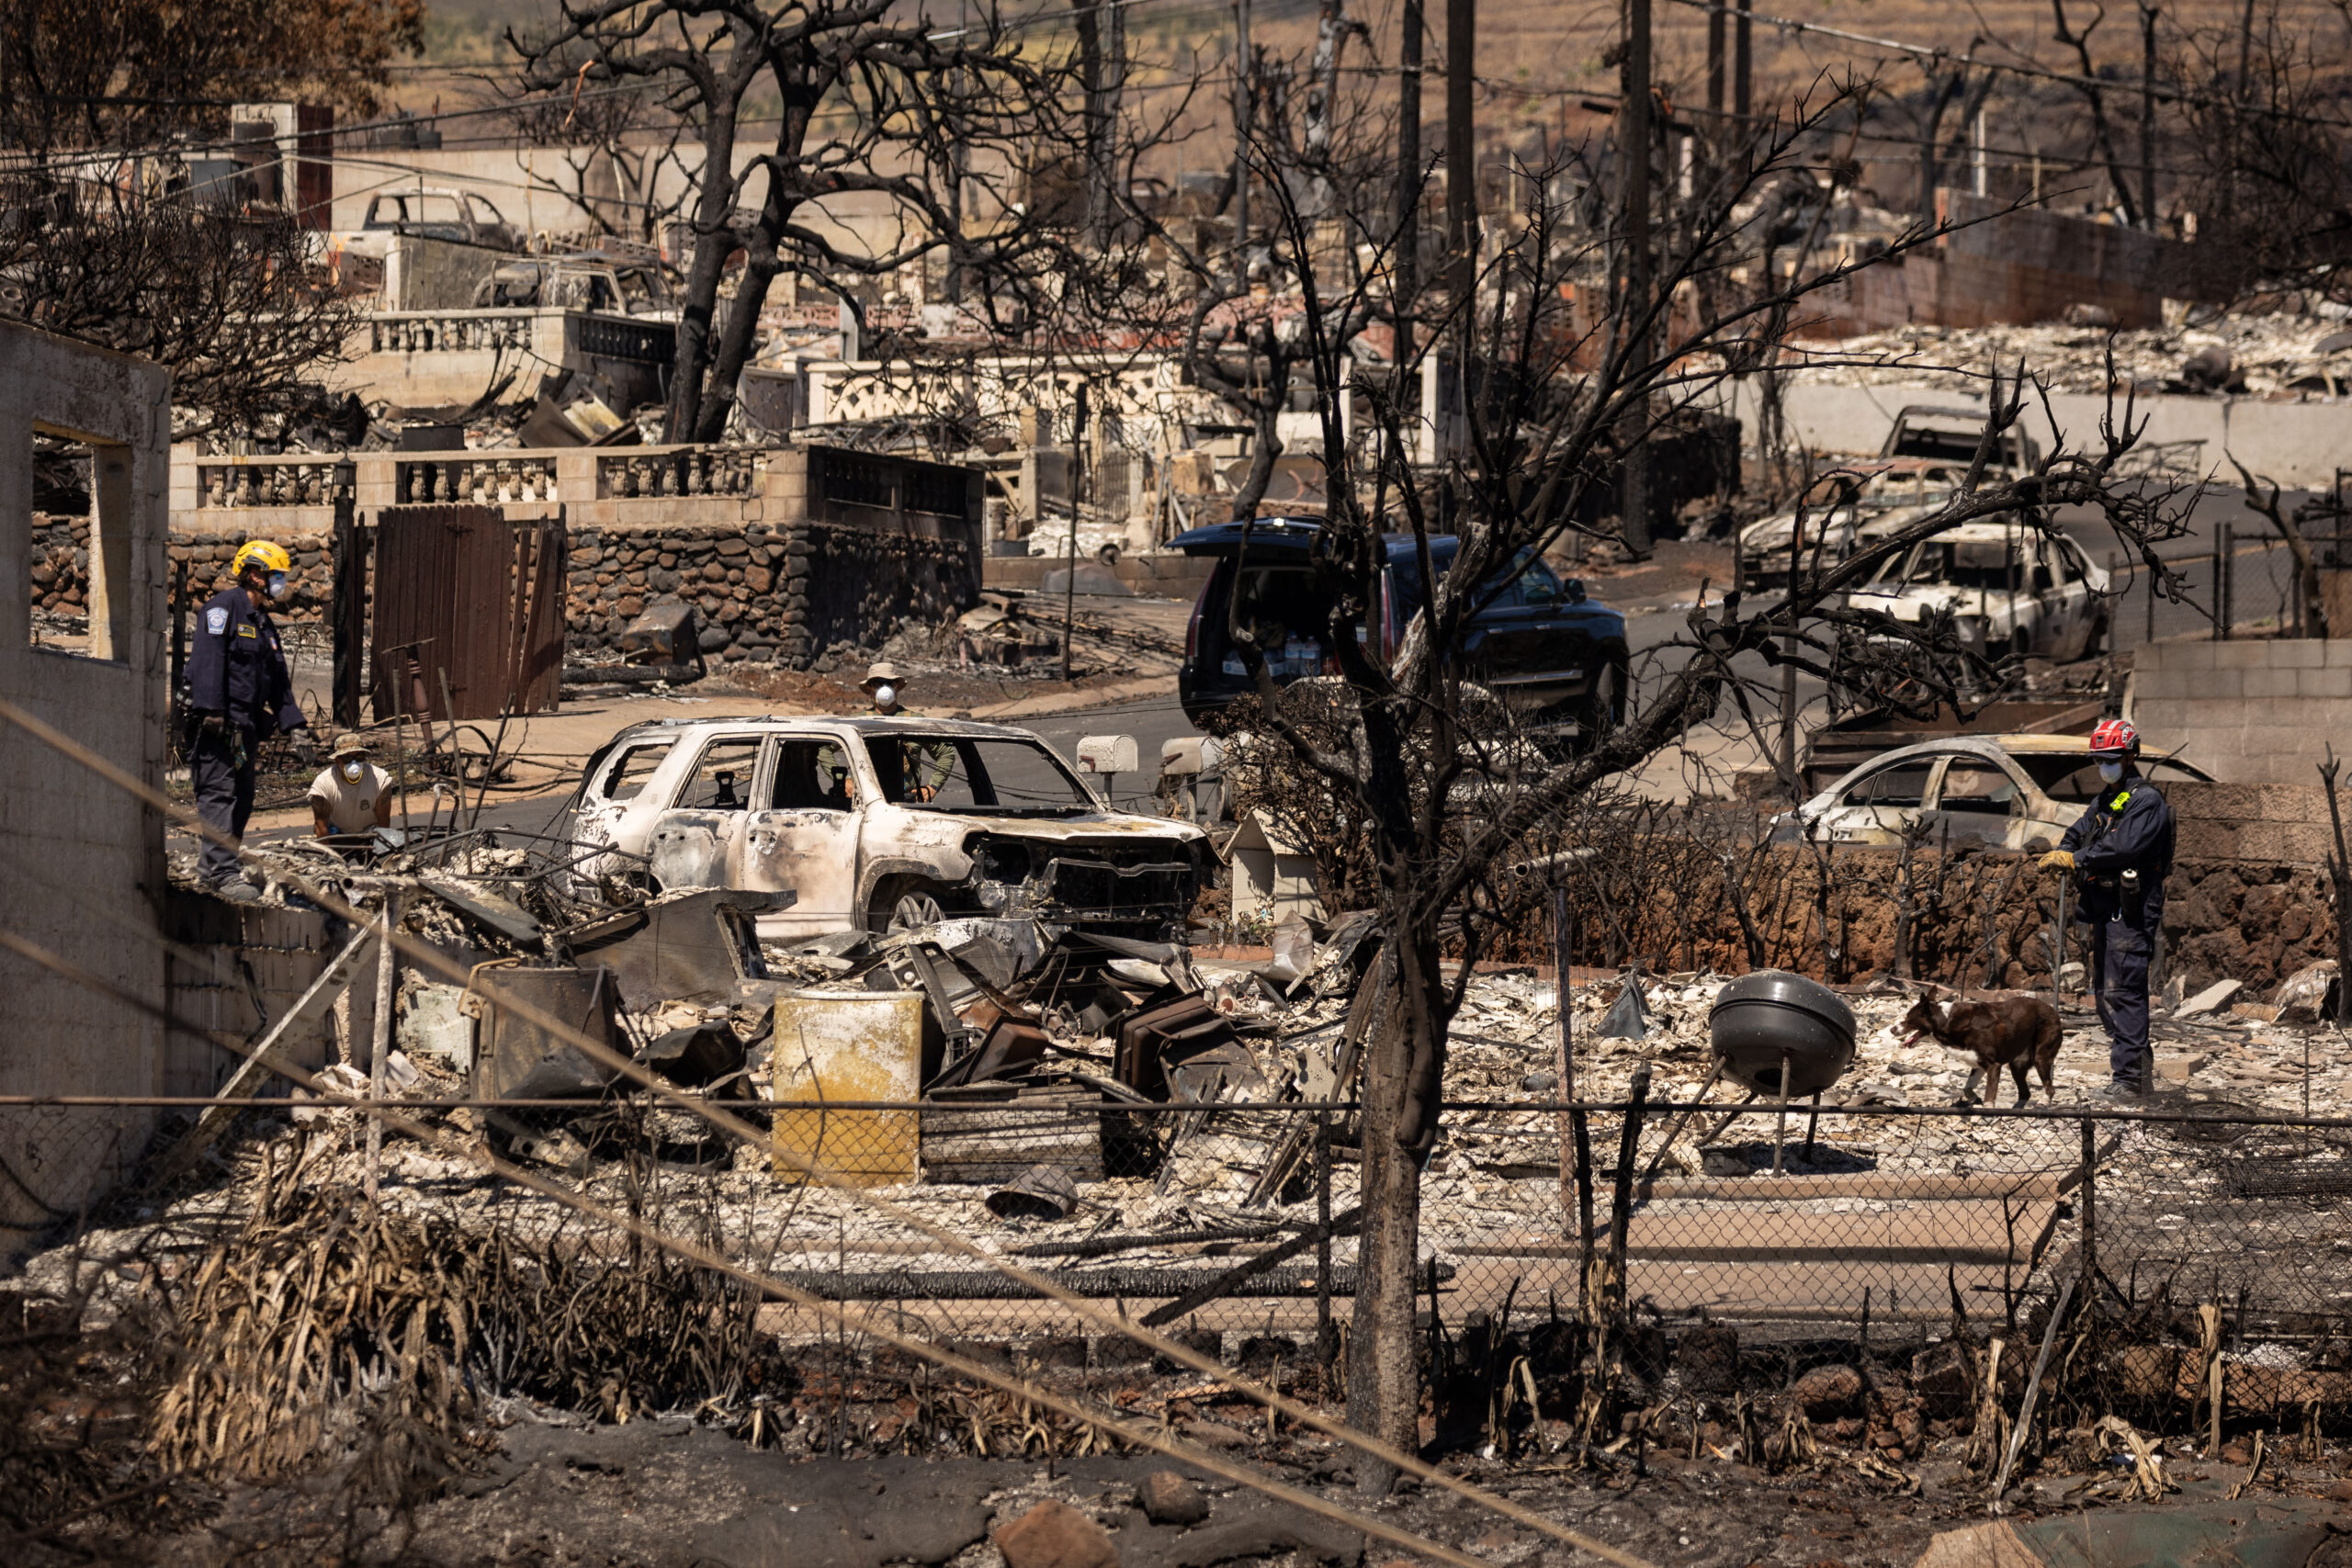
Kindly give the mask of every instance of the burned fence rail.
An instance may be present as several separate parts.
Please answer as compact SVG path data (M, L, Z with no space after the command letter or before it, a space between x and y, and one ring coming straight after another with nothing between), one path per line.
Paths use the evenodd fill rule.
M824 1300L872 1302L950 1301L1042 1301L1049 1299L1042 1290L989 1269L853 1271L799 1270L778 1272L777 1280ZM1057 1272L1049 1276L1055 1287L1093 1300L1122 1301L1182 1296L1219 1281L1223 1271L1202 1269L1101 1269ZM1221 1292L1221 1300L1313 1296L1319 1285L1311 1265L1239 1280ZM1357 1271L1351 1267L1332 1271L1329 1288L1334 1295L1353 1296ZM1450 1280L1456 1271L1453 1265L1439 1264L1440 1279Z

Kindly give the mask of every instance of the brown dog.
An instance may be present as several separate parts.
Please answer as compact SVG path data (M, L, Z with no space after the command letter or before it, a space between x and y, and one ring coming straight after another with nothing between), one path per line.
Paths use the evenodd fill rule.
M1996 1104L2000 1069L2007 1066L2017 1087L2016 1105L2029 1102L2028 1068L2038 1071L2047 1097L2054 1096L2053 1066L2064 1032L2057 1010L2048 998L2007 991L1967 997L1944 987L1931 987L1944 992L1944 1000L1922 994L1902 1021L1906 1047L1925 1035L1934 1037L1943 1047L1973 1055L1977 1064L1962 1091L1962 1103L1975 1102L1978 1079L1986 1080L1987 1103Z

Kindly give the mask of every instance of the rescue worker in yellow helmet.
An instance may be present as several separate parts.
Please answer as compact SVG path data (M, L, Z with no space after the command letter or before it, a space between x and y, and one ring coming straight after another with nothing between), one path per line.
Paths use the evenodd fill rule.
M254 539L239 549L232 565L235 583L213 595L200 609L188 667L187 732L184 739L198 814L208 828L240 842L254 807L255 757L260 741L280 731L294 733L297 756L308 767L317 762L277 631L266 606L289 593L293 561L281 545ZM209 838L200 853L199 878L218 896L243 903L258 897L258 890L243 876L234 850Z

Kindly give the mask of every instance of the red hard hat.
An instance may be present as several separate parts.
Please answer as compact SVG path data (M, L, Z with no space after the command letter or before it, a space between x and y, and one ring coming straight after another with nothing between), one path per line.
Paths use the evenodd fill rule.
M2131 754L2138 751L2140 745L2140 738L2135 728L2129 723L2120 719L2109 719L2102 722L2095 728L2090 739L2089 750L2094 756Z

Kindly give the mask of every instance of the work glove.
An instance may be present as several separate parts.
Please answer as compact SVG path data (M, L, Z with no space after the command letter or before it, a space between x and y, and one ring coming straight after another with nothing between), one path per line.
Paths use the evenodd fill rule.
M2072 873L2075 868L2075 858L2072 852L2064 850L2054 850L2041 856L2037 863L2040 871L2045 874L2053 873Z
M318 749L308 728L294 731L291 737L291 745L298 762L304 768L316 768L319 761Z
M207 712L200 715L198 727L199 735L203 739L218 741L224 738L227 727L225 714L219 712Z

